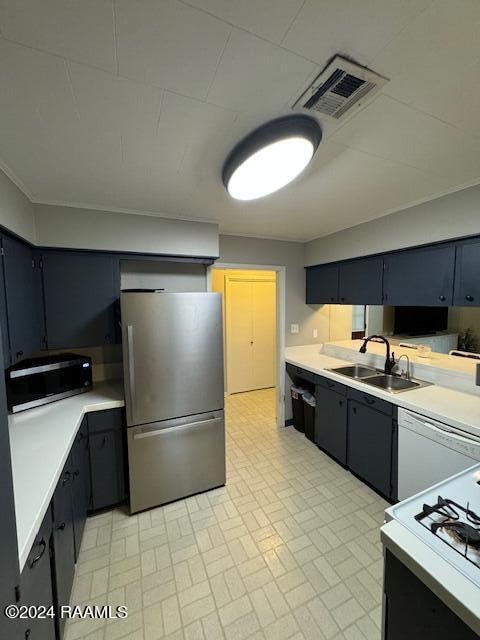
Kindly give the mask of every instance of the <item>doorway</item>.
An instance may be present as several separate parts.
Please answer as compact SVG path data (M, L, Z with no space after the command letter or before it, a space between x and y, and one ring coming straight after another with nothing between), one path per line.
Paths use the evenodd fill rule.
M248 269L228 269L214 268L211 272L211 289L222 294L222 301L224 332L225 384L226 394L240 393L262 389L272 388L276 387L277 347L277 275L275 271Z

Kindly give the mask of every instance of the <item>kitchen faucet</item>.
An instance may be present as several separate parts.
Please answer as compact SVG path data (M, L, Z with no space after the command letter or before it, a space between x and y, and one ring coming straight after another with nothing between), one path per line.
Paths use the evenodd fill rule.
M398 359L396 365L400 365L399 364L402 358L405 358L407 362L407 365L405 373L401 371L401 377L405 377L408 381L409 380L411 379L410 368L410 360L408 355L406 354L401 354L401 355Z
M396 363L393 351L390 357L390 344L388 340L384 336L378 335L372 335L364 340L363 345L359 348L360 353L366 353L367 349L367 343L374 339L384 342L386 346L386 357L384 371L385 374L388 375L392 374L392 370Z

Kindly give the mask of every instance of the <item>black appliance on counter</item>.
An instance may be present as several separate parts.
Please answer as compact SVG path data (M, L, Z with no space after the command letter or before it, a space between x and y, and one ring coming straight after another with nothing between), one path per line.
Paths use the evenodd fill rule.
M15 413L88 391L92 388L92 365L90 357L67 353L62 354L25 359L6 369L5 373L6 379L7 405L10 412Z
M412 307L396 306L394 309L394 334L399 335L420 336L448 330L448 307Z

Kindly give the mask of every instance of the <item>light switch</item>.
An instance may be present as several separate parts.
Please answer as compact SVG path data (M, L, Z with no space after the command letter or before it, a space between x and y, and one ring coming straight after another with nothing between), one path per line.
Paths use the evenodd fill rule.
M299 325L297 324L291 324L291 334L298 334L299 332Z
M313 337L314 339L318 338L318 331L315 327L315 329L313 329Z

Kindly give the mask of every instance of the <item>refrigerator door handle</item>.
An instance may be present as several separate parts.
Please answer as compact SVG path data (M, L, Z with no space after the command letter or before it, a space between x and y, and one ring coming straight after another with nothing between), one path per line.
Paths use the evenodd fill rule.
M137 440L166 434L173 431L178 431L186 429L190 429L201 425L205 426L215 422L221 420L220 418L213 418L205 420L176 425L169 427L165 428L153 429L148 431L136 433L133 434L133 440Z
M134 358L133 325L127 325L127 339L128 361L129 383L130 405L130 411L132 422L134 418L135 408L135 379Z

